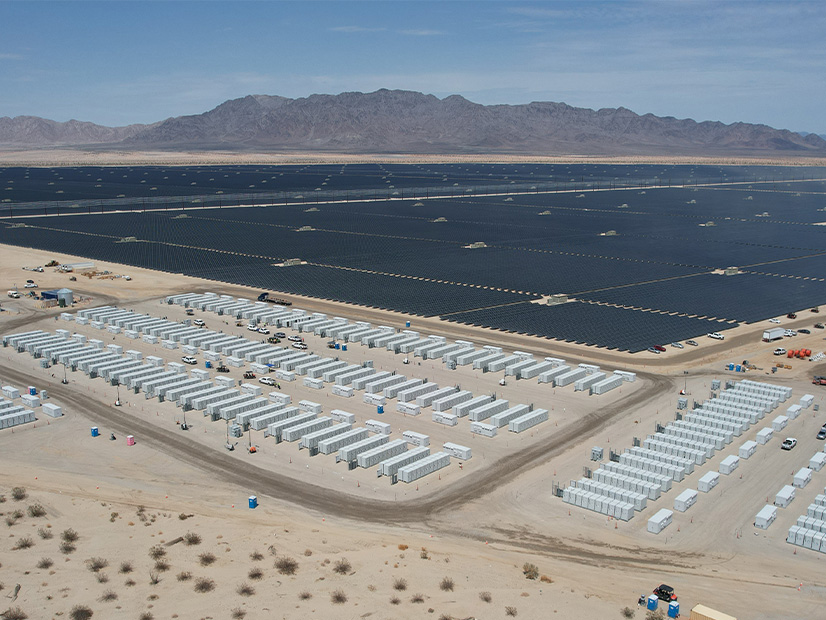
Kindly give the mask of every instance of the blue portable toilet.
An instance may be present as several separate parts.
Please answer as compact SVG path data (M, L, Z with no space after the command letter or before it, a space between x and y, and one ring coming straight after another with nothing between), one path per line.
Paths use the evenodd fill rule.
M29 393L29 395L34 396L38 395L37 394L37 391L35 387L34 386L30 386L28 387Z
M741 365L736 365L735 369L737 373L738 372L742 372L742 369Z
M347 346L346 344L342 344L341 346L341 350L343 351L347 351Z
M406 326L408 329L411 325L411 322L410 321L406 321Z
M99 436L99 431L98 427L94 426L95 427L91 427L91 435L92 437L96 437Z
M732 363L728 364L728 370L734 370L734 365L735 364Z
M668 618L679 618L679 603L676 601L670 601L668 609Z
M257 496L250 496L249 499L249 507L250 509L254 509L257 507L258 503Z
M377 407L377 413L379 414L383 414L384 412L384 406L380 405L378 406Z
M211 368L212 366L212 365L211 361L205 361L205 367L207 368Z
M647 601L647 610L657 611L658 607L659 598L653 594L648 596Z
M340 343L335 343L335 349L337 350L341 348L341 347Z

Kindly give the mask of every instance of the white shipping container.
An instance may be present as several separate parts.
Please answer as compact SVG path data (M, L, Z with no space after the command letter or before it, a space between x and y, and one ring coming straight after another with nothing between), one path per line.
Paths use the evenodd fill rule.
M730 455L721 461L719 467L719 473L726 475L730 475L739 465L739 457L734 455Z
M820 471L826 464L826 453L822 452L817 452L812 457L809 462L809 468L815 471Z
M416 416L420 414L421 407L416 404L408 402L397 402L396 407L397 411L405 415L409 415Z
M355 424L355 415L351 413L341 410L337 409L333 409L330 413L330 417L337 422L342 422L351 424Z
M761 529L767 529L773 523L777 516L777 509L775 506L766 504L756 515L754 525Z
M788 424L789 418L783 415L778 415L772 422L772 426L773 430L778 432L783 430L786 426Z
M547 409L536 409L536 410L512 420L508 424L508 428L510 432L520 433L549 419L549 415Z
M456 426L458 423L458 416L450 413L444 412L434 411L432 414L432 421L441 424L448 426Z
M738 452L739 457L743 459L747 459L755 453L758 444L754 441L747 441L739 447Z
M757 433L756 438L758 444L765 445L770 441L773 436L773 429L767 427L762 429Z
M407 430L409 431L403 431L402 436L407 442L412 444L416 446L430 446L430 437L421 433L416 432Z
M698 481L698 490L702 492L710 492L718 484L720 473L711 471L703 475Z
M351 462L355 462L358 456L363 453L386 444L390 439L385 435L375 435L351 444L342 446L339 450L336 458L336 462L342 461Z
M472 456L471 448L450 442L448 442L443 444L443 450L455 458L462 460L469 460Z
M337 385L332 386L332 394L344 397L354 397L354 391L353 387L349 386Z
M434 472L446 467L450 464L450 455L445 452L439 452L435 454L430 455L411 464L402 467L397 470L398 480L406 483L410 483Z
M311 401L307 400L299 401L298 406L299 410L318 414L322 412L322 405L318 403Z
M460 391L450 395L436 399L431 404L433 410L442 412L450 410L456 405L470 400L474 397L470 391Z
M805 467L799 470L793 477L793 486L799 488L805 488L812 479L812 469Z
M676 497L674 501L674 509L680 512L685 512L696 503L698 496L698 491L693 489L686 489Z
M397 439L383 445L358 454L357 459L357 463L359 467L366 468L372 467L386 460L401 454L407 451L407 442L401 439Z
M785 485L777 494L774 503L777 506L783 508L788 507L795 497L795 487L790 485Z
M363 396L363 402L370 405L377 406L384 406L386 403L386 397L382 395L373 393L365 393Z
M279 392L275 391L269 393L268 396L269 400L275 403L282 404L288 404L291 402L291 398L289 395Z
M312 389L317 389L319 390L324 388L324 383L322 379L316 379L309 377L304 377L303 381L303 385Z
M659 534L672 523L673 517L673 511L663 508L656 513L648 520L647 527L647 531L654 534Z
M387 423L375 420L370 419L365 422L365 426L372 432L383 435L390 435L392 431L391 425Z
M430 455L430 448L422 446L415 447L402 453L380 462L378 466L377 476L386 476L391 477L397 473L398 469L422 459Z
M483 436L490 437L495 437L498 431L498 427L494 425L483 423L485 422L471 422L470 427L471 433L476 434Z
M290 382L295 381L296 376L294 372L278 369L275 373L276 378L282 381Z
M50 403L44 403L42 406L41 411L45 414L53 418L61 417L63 415L61 407Z

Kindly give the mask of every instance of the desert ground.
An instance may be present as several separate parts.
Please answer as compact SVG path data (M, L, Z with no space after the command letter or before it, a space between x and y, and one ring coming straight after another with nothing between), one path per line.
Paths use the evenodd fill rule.
M777 344L759 341L767 322L727 330L725 340L698 339L701 346L632 355L289 295L295 308L400 327L409 320L416 331L536 353L638 373L638 380L600 397L525 380L498 385L502 374L446 369L440 362L402 363L401 356L353 344L340 358L434 381L549 409L551 419L525 433L473 438L464 426L440 429L426 415L410 418L389 410L383 417L395 428L429 433L433 448L448 440L473 447L473 458L409 485L375 477L373 470L349 470L330 456L310 456L291 443L277 444L255 431L238 439L238 450L226 452L225 424L188 412L189 432L181 432L182 410L71 372L64 386L61 366L44 369L28 354L0 348L0 384L45 389L66 415L0 431L0 508L7 531L2 549L2 609L32 618L114 618L576 618L622 618L625 606L644 618L636 598L664 582L676 587L684 616L698 602L743 619L820 618L826 593L822 554L786 544L786 533L826 483L824 468L766 531L753 528L754 516L824 444L814 436L825 420L822 388L811 384L813 374L826 374L826 363L781 359L789 366L772 375L776 345L824 351L822 330ZM730 455L781 411L770 414L627 523L563 503L551 490L581 477L593 445L622 451L673 418L680 389L699 402L709 397L711 380L744 378L793 387L792 402L811 392L821 411L806 410L687 512L675 512L673 524L658 536L645 531L648 518ZM253 299L258 290L96 261L96 269L131 276L132 280L76 277L49 269L37 274L22 269L51 261L74 262L83 258L1 246L0 277L7 290L34 278L41 290L69 286L81 299L71 311L104 304L183 321L184 308L159 303L169 294L208 291ZM35 300L2 298L0 334L61 328L103 338L98 330L58 320L60 308L41 308ZM359 424L377 412L360 401L306 388L297 382L280 386L294 401L308 399L355 413ZM102 332L116 344L176 362L181 353ZM203 313L208 328L247 337L249 332L225 317ZM798 319L781 318L784 328L812 327L820 315L792 307ZM744 375L723 370L723 364L747 359L759 368ZM309 351L329 355L322 339L308 336ZM799 438L796 450L784 452L778 446L785 435ZM537 567L536 580L524 576L525 564ZM256 495L261 505L249 510L248 496ZM101 437L91 437L90 426L100 426ZM125 435L135 435L136 445L126 446Z

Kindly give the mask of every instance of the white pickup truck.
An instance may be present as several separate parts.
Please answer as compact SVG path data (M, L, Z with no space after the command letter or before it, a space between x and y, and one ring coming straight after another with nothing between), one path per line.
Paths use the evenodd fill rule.
M13 298L20 298L20 295L18 291L14 290L9 290L8 293L8 297Z

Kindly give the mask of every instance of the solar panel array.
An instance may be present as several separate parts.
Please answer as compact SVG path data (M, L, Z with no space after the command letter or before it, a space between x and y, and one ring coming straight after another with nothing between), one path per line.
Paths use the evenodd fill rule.
M368 164L340 166L302 166L147 168L0 169L0 183L8 195L36 200L55 190L77 197L123 195L120 201L162 190L170 204L156 211L64 215L72 208L64 201L43 209L60 217L19 217L22 212L40 213L41 202L14 203L13 217L0 218L0 242L274 290L522 332L632 351L725 328L731 320L751 322L826 302L824 235L826 231L826 170L817 168L471 164L437 165ZM285 192L327 187L357 195L403 187L442 188L457 183L455 197L390 200L282 203L267 207L211 208L187 201L207 183L220 190L260 192L263 184ZM558 292L582 301L553 307L526 303ZM521 191L506 195L471 195L463 189L499 188L512 183ZM734 277L716 272L734 264L744 272ZM289 267L274 266L294 257L305 264ZM530 182L546 188L555 184L558 191L531 191ZM673 179L705 185L667 187Z

